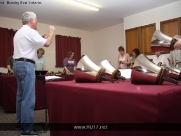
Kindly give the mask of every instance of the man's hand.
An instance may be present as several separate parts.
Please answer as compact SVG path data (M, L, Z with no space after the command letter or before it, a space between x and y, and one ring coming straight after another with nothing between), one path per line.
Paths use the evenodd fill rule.
M52 35L54 33L55 29L55 27L54 26L50 26L49 29L48 33L50 34L48 35Z
M53 36L55 29L55 27L54 26L50 26L48 30L48 35L47 40L44 46L45 47L49 47L52 42Z

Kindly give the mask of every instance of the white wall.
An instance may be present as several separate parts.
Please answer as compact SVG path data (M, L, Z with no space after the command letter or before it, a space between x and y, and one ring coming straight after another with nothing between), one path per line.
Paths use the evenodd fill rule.
M69 36L80 37L81 39L81 54L86 54L90 56L90 57L94 57L95 56L93 51L95 47L94 46L92 37L92 33L91 32L79 30L73 29L57 26L55 26L56 30L55 31L55 36L56 34ZM43 49L45 49L45 53L44 57L46 58L47 68L47 70L52 71L58 71L63 69L61 68L55 68L55 37L54 35L53 41L50 47L46 48ZM11 28L17 30L22 27L22 25L21 20L17 20L8 18L0 17L0 27L7 28ZM38 23L38 32L41 34L47 33L49 25L45 24ZM0 68L0 72L4 72L7 73L7 69L5 68Z
M102 61L106 59L110 61L111 62L113 66L117 67L117 61L119 52L118 51L118 47L122 45L123 47L124 45L124 30L123 23L103 29L96 31L92 32L95 46L95 58L96 56L95 62L97 65Z
M143 12L129 16L124 18L124 32L127 29L133 28L146 25L149 24L156 23L156 30L160 30L160 22L163 21L175 18L181 17L181 0L178 1L170 4L153 9ZM153 55L148 55L149 58L153 58ZM124 46L125 44L125 39L124 41ZM125 38L125 35L124 36Z

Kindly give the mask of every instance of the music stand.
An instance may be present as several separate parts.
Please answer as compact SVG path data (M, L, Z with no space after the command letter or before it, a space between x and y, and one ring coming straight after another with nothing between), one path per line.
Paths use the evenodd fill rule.
M44 75L49 71L45 70L36 70L35 73L37 75Z
M46 76L44 75L49 71L41 71L37 70L35 71L36 77L36 79L44 82L45 85L47 83L45 82L57 81L61 80L59 81L64 80L64 77L56 78L53 77L52 79L46 80ZM47 109L46 96L45 98L45 122L43 123L35 123L38 125L42 126L44 131L47 131L49 126L48 120L47 117L47 112L48 114Z

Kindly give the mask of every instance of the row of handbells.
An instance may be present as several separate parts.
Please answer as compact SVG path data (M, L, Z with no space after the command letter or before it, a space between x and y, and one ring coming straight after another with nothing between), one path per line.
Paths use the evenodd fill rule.
M162 62L157 65L151 62L144 54L140 54L133 63L134 63L133 67L131 70L131 77L128 79L122 76L120 70L115 68L111 65L111 62L107 60L103 60L100 64L100 66L98 66L93 62L91 60L87 55L82 56L82 57L79 62L80 63L81 63L83 68L78 67L75 73L74 72L74 77L76 82L102 82L102 79L107 80L111 82L113 82L120 79L126 81L131 81L132 84L143 84L160 85L164 82L162 81L167 81L177 85L179 85L179 81L177 81L181 79L181 68L178 68L171 64L167 65L162 65ZM172 38L164 34L158 30L156 30L153 35L151 42L151 49L153 52L158 51L160 51L160 49L167 50L171 50L175 49L173 47L176 41L175 38Z
M81 66L80 68L79 66L74 74L74 77L76 82L102 82L102 80L109 80L107 81L113 82L118 80L131 81L132 84L146 84L161 85L165 80L167 81L178 85L178 81L174 79L180 79L180 70L173 66L171 67L165 66L161 66L161 67L151 62L144 54L140 54L136 59L134 63L133 67L131 70L131 75L130 79L126 79L125 77L121 76L123 73L121 74L120 70L112 66L111 62L107 60L102 60L104 61L100 62L99 66L92 62L90 58L86 55L83 56L78 63L82 65Z

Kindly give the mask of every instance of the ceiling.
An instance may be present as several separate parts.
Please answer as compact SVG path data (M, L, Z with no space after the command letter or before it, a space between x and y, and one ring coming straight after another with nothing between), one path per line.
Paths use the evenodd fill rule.
M3 17L18 19L21 19L21 15L26 11L32 11L36 13L37 14L38 22L41 23L53 25L66 27L88 31L95 31L104 28L122 23L124 17L138 13L148 10L174 2L180 0L78 0L98 7L99 7L99 11L98 12L86 9L66 2L62 0L32 0L35 2L41 2L41 4L29 4L29 1L33 1L31 0L24 1L22 2L27 2L27 4L19 4L23 0L0 0L0 12L0 16ZM18 4L7 4L8 1L10 2L20 2ZM1 3L2 2L4 2L4 4Z

